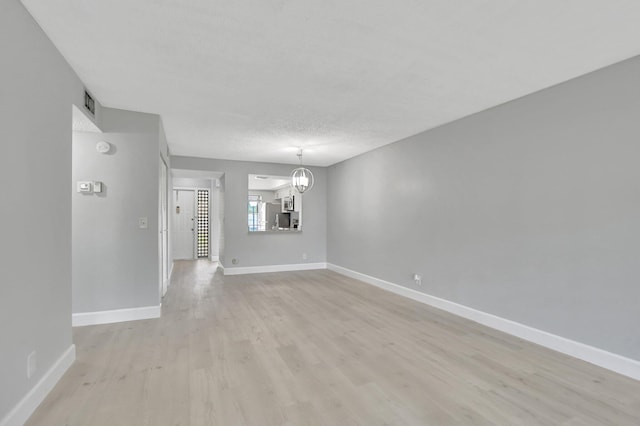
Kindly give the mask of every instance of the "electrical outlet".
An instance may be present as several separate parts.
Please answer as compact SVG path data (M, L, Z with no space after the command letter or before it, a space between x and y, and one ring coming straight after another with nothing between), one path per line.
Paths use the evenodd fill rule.
M305 252L303 253L302 254L302 258L303 260L307 260L308 257L306 252Z
M413 279L416 285L421 286L422 282L421 283L422 277L420 274L415 273L413 276Z
M36 351L33 351L28 355L27 360L27 378L31 378L36 372L37 368L36 357Z
M146 217L139 217L138 224L139 228L142 229L147 229L148 227L148 218Z

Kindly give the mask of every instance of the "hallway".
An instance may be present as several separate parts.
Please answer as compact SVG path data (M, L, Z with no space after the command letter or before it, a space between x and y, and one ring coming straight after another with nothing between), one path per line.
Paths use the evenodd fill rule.
M171 285L163 303L161 319L74 328L77 360L27 423L31 425L292 425L315 424L333 425L518 424L637 424L640 417L640 382L610 372L326 270L229 276L222 276L210 261L176 261Z

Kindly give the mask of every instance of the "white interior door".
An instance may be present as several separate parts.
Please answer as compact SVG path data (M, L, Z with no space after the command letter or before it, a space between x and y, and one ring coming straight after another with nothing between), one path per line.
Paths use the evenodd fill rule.
M174 259L195 259L195 237L196 233L195 208L195 190L174 190L173 229L173 255Z
M161 156L160 158L160 179L159 198L160 202L159 215L160 249L159 247L160 261L160 286L161 296L165 296L169 283L168 235L168 175L167 166Z

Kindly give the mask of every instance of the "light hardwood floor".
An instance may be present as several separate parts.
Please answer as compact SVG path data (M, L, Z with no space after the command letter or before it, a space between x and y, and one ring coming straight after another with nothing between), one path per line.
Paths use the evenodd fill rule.
M173 282L163 302L162 319L74 328L78 359L31 418L27 425L323 425L367 425L530 424L575 425L591 424L640 425L640 382L633 380L325 270L223 277L215 271L215 263L199 262L176 262Z

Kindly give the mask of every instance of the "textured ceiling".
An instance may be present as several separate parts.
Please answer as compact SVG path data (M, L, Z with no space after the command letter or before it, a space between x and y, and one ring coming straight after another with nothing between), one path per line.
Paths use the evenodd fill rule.
M89 89L106 106L161 114L172 154L244 160L297 163L296 147L305 146L305 164L327 165L606 66L640 53L640 1L594 0L394 0L253 0L241 1L191 0L120 0L98 1L56 0L22 0Z

